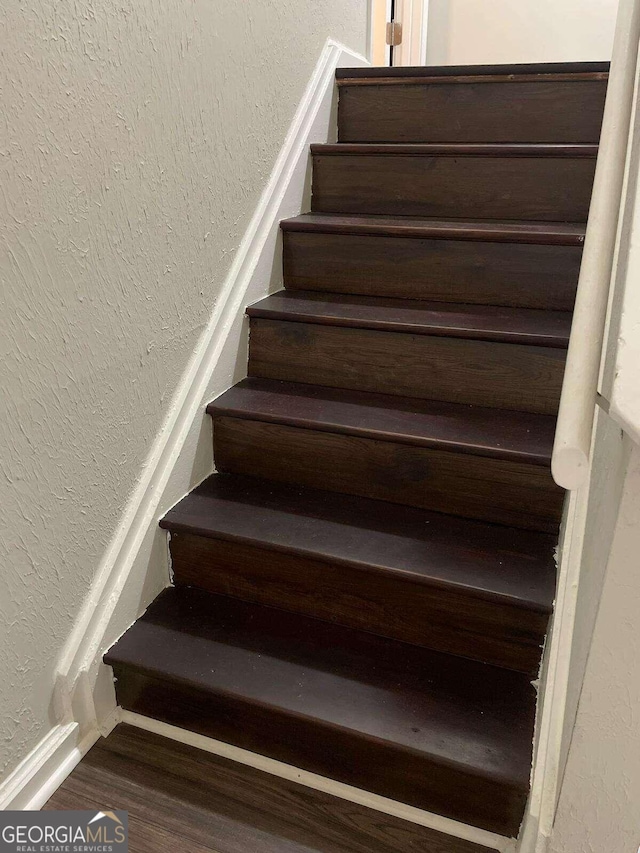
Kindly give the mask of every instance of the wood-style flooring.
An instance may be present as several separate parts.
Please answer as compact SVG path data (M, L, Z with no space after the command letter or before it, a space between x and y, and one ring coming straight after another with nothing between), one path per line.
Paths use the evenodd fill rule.
M129 811L129 847L130 853L267 853L453 853L489 853L486 848L439 833L167 739L122 723L105 739L98 742L43 808L48 809L123 809Z

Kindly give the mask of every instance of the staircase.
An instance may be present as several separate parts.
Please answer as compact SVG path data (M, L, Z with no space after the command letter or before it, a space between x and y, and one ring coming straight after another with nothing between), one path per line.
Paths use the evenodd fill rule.
M211 403L216 472L169 512L160 524L168 531L175 586L165 591L108 653L122 707L501 835L517 836L529 792L538 668L555 594L554 557L564 496L550 476L550 456L602 119L607 64L339 70L339 143L313 146L312 212L282 223L285 289L250 307L249 376Z

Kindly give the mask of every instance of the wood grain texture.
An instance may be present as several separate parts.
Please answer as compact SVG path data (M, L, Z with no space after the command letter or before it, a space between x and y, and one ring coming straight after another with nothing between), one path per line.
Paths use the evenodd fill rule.
M370 236L292 232L286 231L283 240L284 285L288 289L440 301L569 311L573 309L582 249L575 247Z
M313 150L312 208L313 212L502 219L587 221L595 166L594 156L576 156L568 150L561 157L548 154L507 156L467 153L420 153L419 146L386 146L397 150L380 153L381 146L369 146L369 151L336 152L318 145Z
M214 453L218 471L254 476L398 503L455 515L557 534L563 503L563 490L556 486L549 471L541 467L399 444L354 436L323 432L224 416L214 419Z
M251 323L249 365L250 376L357 390L550 414L557 413L566 352L559 349L399 333L255 319Z
M438 157L458 160L468 158L495 158L501 161L507 159L581 159L592 160L596 158L598 153L598 144L552 143L493 143L468 141L463 143L313 143L310 147L312 155L333 156L341 157L352 156L360 158L373 157Z
M535 672L556 586L552 537L489 525L328 492L281 486L274 482L215 474L179 503L161 523L171 534L172 568L176 582L309 615L405 641L526 672Z
M226 541L175 532L171 540L172 566L177 586L186 585L260 604L280 608L436 650L535 675L538 671L541 651L549 616L501 602L490 602L467 596L466 591L427 586L403 575L352 568L346 572L343 566Z
M293 321L352 328L363 328L405 333L431 335L563 348L567 349L571 325L571 314L565 311L561 312L488 305L385 298L346 294L324 294L311 291L281 290L248 307L247 313L250 318Z
M491 853L486 848L430 830L202 751L121 723L108 737L98 742L52 797L43 809L123 809L129 811L129 853L158 853L165 850L188 853L336 853Z
M550 468L555 426L555 420L552 416L503 410L498 418L494 409L396 396L253 378L247 378L229 389L207 407L208 413L214 416L224 415L372 438L494 458L529 463Z
M350 83L343 79L339 92L338 117L338 140L349 143L401 142L447 142L597 143L599 139L608 79L529 79L512 80L506 86L500 76L473 82L468 78L402 78L384 79L376 86L373 78L353 78Z
M116 673L118 699L122 706L272 757L422 808L508 835L517 832L528 790L534 715L534 693L527 676L430 651L314 619L185 588L166 590L105 657Z
M325 214L321 213L307 213L280 221L281 228L285 233L293 232L339 234L347 235L409 237L425 239L455 240L527 244L541 244L561 246L583 246L586 228L584 223L485 220L473 219L444 219L432 217L415 218L402 216Z
M519 77L523 75L541 75L541 79L549 79L550 76L575 74L592 75L609 74L610 62L557 62L555 63L524 63L469 65L419 66L377 67L337 68L335 77L340 85L341 80L357 78L374 80L387 77L402 78L419 76L444 78L474 76L481 77L501 76L507 82L511 82L513 77Z
M339 70L339 144L313 146L312 212L283 222L285 290L250 307L249 377L222 395L206 409L212 414L216 473L191 492L160 523L169 532L175 586L162 594L104 657L114 668L118 701L123 707L420 808L507 836L518 834L529 791L536 697L533 685L555 592L554 552L564 495L550 477L550 456L597 152L609 63ZM138 851L183 848L194 853L246 851L481 853L476 847L402 824L217 759L184 752L125 729L92 754L103 761L98 776L74 790L103 809L102 778L135 803Z
M469 595L488 600L504 600L516 606L548 614L555 585L554 538L547 535L482 523L328 491L286 485L269 480L216 473L212 475L175 506L160 524L173 533L186 533L234 542L337 564L408 576L415 582L435 586L451 586L468 591Z
M594 73L586 75L579 72L574 73L561 73L541 75L523 73L506 76L502 74L481 74L471 73L448 76L409 74L402 76L396 76L386 75L366 77L342 77L337 80L338 88L357 86L397 86L418 84L423 85L440 84L457 85L507 83L540 83L542 79L549 83L605 81L609 78L607 73Z

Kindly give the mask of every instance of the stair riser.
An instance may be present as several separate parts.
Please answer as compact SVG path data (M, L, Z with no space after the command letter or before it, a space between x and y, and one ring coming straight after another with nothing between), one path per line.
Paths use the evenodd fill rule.
M247 475L378 499L446 513L550 533L557 532L562 509L563 491L555 485L548 470L541 466L499 460L462 453L447 452L391 442L223 416L214 418L214 456L218 471Z
M515 791L496 781L474 777L460 769L440 765L408 750L393 748L362 735L285 713L281 709L244 702L236 697L201 691L167 680L160 680L126 667L115 665L117 699L120 707L293 765L348 784L508 836L517 834L526 800L526 793Z
M494 219L521 219L547 221L586 221L595 167L595 157L459 156L325 154L315 153L313 159L312 209L316 212Z
M298 554L272 550L223 539L215 539L173 531L170 545L175 584L191 586L261 604L272 606L433 649L532 674L537 673L548 616L521 608L411 581L400 573L384 573L371 567L338 564Z
M250 376L365 391L549 414L556 414L559 402L566 352L562 349L363 329L271 320L251 319L249 365Z
M510 82L448 82L404 84L341 84L339 90L338 121L340 142L402 142L443 142L598 143L607 84L605 79L580 81Z
M572 310L582 253L582 247L489 242L291 232L284 232L284 284L290 289L454 302L556 310Z

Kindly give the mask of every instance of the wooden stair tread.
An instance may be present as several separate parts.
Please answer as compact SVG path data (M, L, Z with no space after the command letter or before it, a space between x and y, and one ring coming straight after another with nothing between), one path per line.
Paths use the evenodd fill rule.
M346 79L412 78L416 77L441 78L445 81L449 78L458 77L500 76L506 79L527 75L538 75L543 79L549 75L564 74L580 74L584 75L609 74L610 62L559 62L557 63L533 63L469 65L378 67L361 67L351 68L345 67L336 69L336 78L339 85Z
M307 213L284 220L279 224L285 232L304 232L336 234L370 235L496 242L506 242L577 246L583 246L586 228L584 223L545 222L535 221L447 220L427 217L423 218L399 216Z
M230 388L207 407L209 414L246 418L317 430L332 431L491 457L548 466L551 458L555 425L555 417L538 414L486 408L461 404L418 399L250 377Z
M568 346L572 318L570 312L470 304L451 303L343 294L326 294L321 292L282 290L249 307L246 312L253 318L381 330L417 334L467 338L479 340L563 348Z
M374 500L234 475L214 474L176 505L161 522L162 527L175 533L189 533L209 538L222 539L352 567L363 567L432 586L460 590L473 596L544 613L551 613L555 587L554 536L477 522Z
M554 158L585 158L596 159L599 145L584 143L447 143L344 143L315 143L310 146L312 156L370 156L450 157L493 157L504 158L508 157L535 158L545 157Z
M130 668L160 681L177 683L200 694L225 696L289 718L353 735L379 746L385 745L428 761L526 793L529 786L535 694L527 676L426 650L318 620L189 588L172 588L164 591L106 655L105 661L119 671Z

